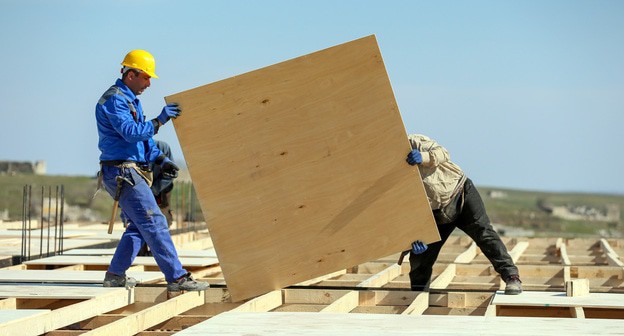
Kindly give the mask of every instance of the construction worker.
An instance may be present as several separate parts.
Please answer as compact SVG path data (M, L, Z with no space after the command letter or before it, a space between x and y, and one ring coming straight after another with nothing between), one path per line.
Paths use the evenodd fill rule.
M150 189L151 178L147 168L151 162L158 165L163 173L173 177L177 176L179 168L157 148L152 138L164 124L180 115L181 111L177 104L167 104L156 118L146 121L141 104L137 96L143 93L150 85L151 78L158 78L155 73L155 60L151 54L143 50L133 50L127 54L121 64L121 78L102 95L96 106L95 113L99 137L100 160L101 168L100 175L106 191L117 200L121 208L122 215L128 224L120 240L107 271L103 283L103 287L131 287L136 284L136 280L126 275L126 271L131 265L143 243L147 243L168 284L168 291L203 290L209 287L208 283L195 281L190 274L183 268L172 240L165 217L161 211Z
M460 167L453 163L447 150L435 141L426 136L418 134L410 134L408 138L412 149L405 160L411 165L418 165L419 170L431 208L441 237L440 241L427 245L420 241L416 241L410 253L410 281L412 290L422 291L428 289L433 266L443 245L456 227L463 231L474 240L477 245L506 283L505 294L518 294L522 293L522 288L518 270L500 237L492 227L481 198L476 188Z

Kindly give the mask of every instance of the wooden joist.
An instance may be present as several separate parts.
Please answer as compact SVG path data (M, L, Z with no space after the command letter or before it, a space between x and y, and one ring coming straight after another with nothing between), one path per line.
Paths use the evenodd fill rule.
M100 335L104 336L111 335L134 335L149 328L203 304L205 300L204 292L188 292L129 315L83 334L84 335Z
M603 331L609 324L597 323L597 319L624 320L624 308L620 298L624 290L624 272L621 266L605 264L606 256L596 260L601 264L595 266L554 264L519 264L525 290L521 295L503 295L495 281L500 278L490 265L473 261L469 263L437 263L434 268L434 281L431 293L409 291L408 267L399 267L396 263L397 256L392 255L330 274L293 287L276 290L243 302L233 302L227 288L210 288L201 294L203 298L185 294L168 300L164 284L141 286L131 290L94 287L88 283L99 283L103 271L70 271L57 268L33 270L15 267L0 270L12 284L0 286L0 332L17 332L18 325L32 325L34 331L19 332L26 335L47 332L51 335L94 334L110 334L171 333L202 324L226 314L244 312L255 314L315 314L314 322L322 323L323 319L318 315L343 315L347 321L357 314L384 320L399 315L447 316L450 330L454 328L454 319L469 316L523 320L529 318L552 319L554 327L561 320L573 321L582 319L593 322L596 332ZM561 252L561 246L551 239L549 251L546 240L535 244L529 238L528 245L519 256L525 260L538 260L537 251L543 251L544 255ZM603 242L582 241L588 253L574 246L575 256L592 253L597 256L611 253ZM456 260L459 256L472 249L472 244L457 239L457 244L447 251L449 260ZM584 295L566 296L566 281L576 284L584 283L590 291ZM34 286L27 283L37 277L52 282L59 282L64 286ZM218 266L200 271L203 276L215 282L220 272ZM100 298L102 290L120 291L114 297ZM374 333L375 327L368 328L361 324L363 334ZM517 329L530 334L532 328ZM35 288L52 289L52 294ZM303 315L292 315L293 322ZM70 285L70 281L86 283ZM609 246L618 244L609 240ZM567 247L575 242L568 240ZM255 326L263 331L262 324ZM520 245L514 240L510 244ZM320 285L329 287L315 288Z
M38 314L26 316L0 324L0 335L39 335L98 315L134 303L133 291L122 288L110 288L75 286L29 286L1 285L0 290L0 298L16 298L34 300L48 299L61 300L69 300L70 304Z

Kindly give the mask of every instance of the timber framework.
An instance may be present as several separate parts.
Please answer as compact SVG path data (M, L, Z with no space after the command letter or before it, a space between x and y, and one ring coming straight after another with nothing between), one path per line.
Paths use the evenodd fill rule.
M208 231L190 232L173 236L183 264L197 278L212 283L205 292L189 292L168 298L165 280L152 257L137 257L128 273L141 282L133 289L101 287L101 280L115 248L90 248L104 240L101 226L69 230L77 238L67 239L68 246L78 246L62 254L28 261L0 269L0 335L197 335L216 334L239 335L377 335L385 332L395 335L420 333L433 334L530 334L551 335L622 334L621 326L624 321L624 239L507 238L503 239L520 270L525 291L521 295L509 296L502 294L504 283L474 243L465 235L453 235L445 245L435 266L430 291L418 292L409 290L409 263L397 264L398 254L364 263L239 302L232 302ZM12 238L4 237L2 245L10 245Z

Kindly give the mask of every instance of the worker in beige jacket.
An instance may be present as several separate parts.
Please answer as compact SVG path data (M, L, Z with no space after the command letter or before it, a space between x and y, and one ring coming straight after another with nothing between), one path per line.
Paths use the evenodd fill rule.
M519 272L500 237L492 227L480 195L470 179L466 177L460 167L453 163L447 150L435 141L426 136L418 134L412 134L408 136L412 149L405 160L411 165L418 165L419 170L430 205L441 237L440 241L427 245L419 241L415 242L415 246L410 252L410 280L412 290L424 291L428 288L433 266L443 245L456 227L463 231L474 240L477 245L506 283L505 294L520 294L522 290Z

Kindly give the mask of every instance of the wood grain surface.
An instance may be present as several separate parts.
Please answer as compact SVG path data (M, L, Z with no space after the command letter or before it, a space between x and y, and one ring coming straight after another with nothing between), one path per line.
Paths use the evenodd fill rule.
M412 241L419 239L428 243L440 240L417 168L407 165L405 158L410 149L406 133L375 36L366 37L166 97L166 101L180 103L183 113L173 122L232 298L241 300L407 249Z

